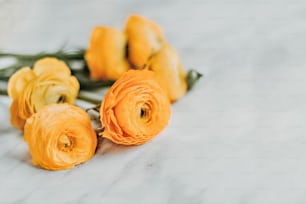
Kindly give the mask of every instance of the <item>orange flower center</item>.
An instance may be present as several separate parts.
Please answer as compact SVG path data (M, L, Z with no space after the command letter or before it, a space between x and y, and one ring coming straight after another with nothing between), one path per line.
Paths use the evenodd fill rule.
M140 114L139 112L140 119L142 119L146 121L144 122L148 122L148 119L149 121L151 116L150 105L146 103L142 105L140 109Z
M140 117L142 118L146 116L146 110L142 109L141 108Z
M57 103L65 103L66 101L66 96L62 95L58 98Z
M63 151L67 152L72 150L74 145L74 139L71 137L65 134L64 134L60 136L58 140L58 148L62 151Z

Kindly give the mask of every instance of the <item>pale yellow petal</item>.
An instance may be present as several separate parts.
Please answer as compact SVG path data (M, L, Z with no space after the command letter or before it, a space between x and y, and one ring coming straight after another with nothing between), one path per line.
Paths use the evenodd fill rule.
M15 99L22 93L24 89L30 81L35 79L36 77L35 73L28 67L23 67L25 68L22 68L13 74L10 78L8 84L8 94L13 100Z
M62 78L62 77L66 77L70 75L71 73L69 68L64 61L59 60L55 58L50 57L46 57L37 61L34 65L33 71L37 74L35 75L41 75L45 73L52 73L52 74Z

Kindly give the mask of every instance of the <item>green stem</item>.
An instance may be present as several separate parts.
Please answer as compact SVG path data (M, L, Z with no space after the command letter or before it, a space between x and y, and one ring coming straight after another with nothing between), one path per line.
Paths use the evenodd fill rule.
M28 66L32 67L36 61L42 58L47 57L54 57L64 61L66 63L70 66L70 63L74 61L84 61L84 57L85 51L84 49L81 49L77 50L70 50L64 51L66 50L61 50L54 52L42 52L34 54L18 54L6 52L0 52L0 61L1 59L10 58L14 58L15 62L11 65L6 67L2 67L2 69L0 69L0 79L3 80L8 80L9 77L17 70L23 67ZM83 70L87 71L86 65L85 67L84 65Z
M20 54L10 53L0 52L0 58L7 57L12 57L22 61L22 60L26 60L35 61L38 59L45 57L54 57L62 59L71 60L79 60L84 59L84 55L85 51L84 49L79 49L81 50L69 51L61 50L54 52L42 52L34 54Z
M0 95L4 95L7 96L8 94L6 89L2 89L1 87L0 91Z
M90 103L97 104L101 103L102 97L95 95L95 94L83 91L80 91L78 97L78 99L85 101Z
M202 74L197 71L192 69L193 70L189 70L187 73L186 79L187 83L187 86L188 90L191 90L199 79L203 76Z

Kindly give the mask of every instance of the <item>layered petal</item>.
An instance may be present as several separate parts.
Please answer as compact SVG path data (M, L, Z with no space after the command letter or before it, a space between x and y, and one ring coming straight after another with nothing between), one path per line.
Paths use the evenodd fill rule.
M25 90L30 95L28 100L31 104L30 107L32 107L34 112L38 111L46 105L56 103L66 103L73 104L78 94L79 88L79 84L76 78L72 76L66 77L65 79L61 79L54 76L52 74L48 75L46 73L46 76L42 76L37 79L34 83L29 85Z
M21 117L20 116L19 109L19 105L18 100L13 100L11 105L10 108L10 114L11 116L10 121L12 125L18 129L23 129L25 123L25 119Z
M36 75L41 75L47 72L47 73L51 74L51 72L53 76L60 78L65 78L69 77L71 73L69 68L65 63L65 62L52 57L45 57L47 58L43 58L37 61L34 65L33 71L34 71Z
M127 36L128 40L128 58L134 68L139 69L143 68L143 67L151 56L157 52L162 46L165 40L161 29L158 25L148 19L141 16L135 15L131 15L127 20L125 27L125 32Z
M46 106L40 111L30 117L26 122L24 129L24 139L29 148L33 164L49 170L59 170L73 168L73 167L90 159L94 154L97 144L97 138L94 129L92 128L90 119L86 112L75 106L67 104L52 104L47 106Z
M155 55L151 57L147 64L146 63L145 69L154 71L164 82L165 88L169 97L170 101L175 101L181 97L185 94L187 90L186 73L184 69L181 61L176 51L168 44L164 44L164 46Z
M129 65L126 58L126 46L127 42L126 37L124 33L116 29L107 27L97 26L99 27L95 27L92 33L89 46L86 52L85 57L87 63L90 71L90 76L92 80L116 80L124 73L129 69Z
M164 129L168 123L170 116L171 109L169 100L166 94L160 85L161 81L159 79L153 72L145 70L130 70L125 74L110 88L102 102L100 110L101 122L104 128L104 132L102 132L102 136L107 138L118 144L131 145L140 145L151 139Z
M10 78L8 84L8 94L13 100L17 98L18 98L18 96L22 94L24 87L31 81L36 79L36 74L28 67L23 67L14 73Z

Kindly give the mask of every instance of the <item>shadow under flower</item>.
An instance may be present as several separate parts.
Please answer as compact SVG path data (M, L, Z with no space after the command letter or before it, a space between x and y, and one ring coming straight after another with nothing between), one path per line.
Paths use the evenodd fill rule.
M114 154L124 152L134 147L135 146L130 146L122 145L114 143L106 138L98 137L98 144L95 155L99 155Z

